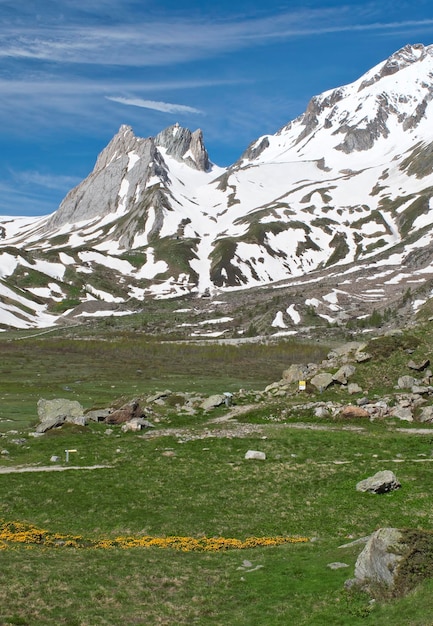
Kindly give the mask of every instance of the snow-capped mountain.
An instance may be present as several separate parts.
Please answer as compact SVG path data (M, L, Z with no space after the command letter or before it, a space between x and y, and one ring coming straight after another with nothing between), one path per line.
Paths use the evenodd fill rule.
M193 132L174 124L153 138L137 138L130 127L123 126L99 156L91 174L67 195L54 215L42 218L0 218L0 324L21 327L52 324L58 314L88 300L137 306L146 298L211 293L271 285L279 287L301 285L306 292L303 305L316 307L323 319L355 315L355 300L366 303L394 300L407 285L425 286L433 275L431 267L433 230L433 46L412 45L405 47L352 83L312 98L304 114L275 133L257 138L231 168L219 168L210 162L200 130ZM338 287L318 298L321 284L332 275ZM288 314L280 326L299 324L303 318ZM361 290L361 281L374 276L374 288ZM314 284L312 299L307 284ZM357 287L350 276L358 275Z

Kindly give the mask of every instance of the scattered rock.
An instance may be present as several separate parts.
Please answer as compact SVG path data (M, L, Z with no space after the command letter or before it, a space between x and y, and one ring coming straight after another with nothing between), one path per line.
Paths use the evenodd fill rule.
M328 407L324 405L320 405L314 408L314 413L315 417L321 418L325 418L330 417L330 411Z
M408 375L405 375L398 378L397 386L401 389L407 388L409 389L420 382L417 379L413 377Z
M109 408L106 408L102 409L93 409L86 412L85 411L85 416L90 423L90 421L99 422L103 422L108 415L110 415L113 411L113 409Z
M347 389L349 394L352 395L363 392L363 389L356 383L349 383Z
M144 413L141 408L137 400L133 400L133 401L124 405L119 409L114 411L105 417L104 422L108 424L122 424L131 420L135 418L140 418L144 416Z
M350 419L355 418L361 418L370 417L370 413L364 408L359 406L351 405L345 405L341 410L340 415L341 417Z
M264 452L252 450L248 450L245 454L245 460L252 460L250 459L257 460L266 460L266 455Z
M200 406L202 409L206 411L219 406L223 404L225 404L225 398L224 394L217 394L209 397L202 402Z
M408 367L409 368L416 371L422 371L427 368L430 364L430 359L426 359L418 363L416 363L412 360L411 359L407 365Z
M418 418L420 422L429 422L433 421L433 406L430 405L422 408Z
M349 567L349 565L345 563L341 562L335 562L327 564L327 567L331 569L331 570L335 570Z
M362 544L366 544L370 537L370 535L369 535L357 539L350 542L349 543L338 546L339 549L347 548L352 547L356 545Z
M366 343L357 342L349 342L343 345L333 349L328 355L328 359L332 359L336 357L346 356L354 352L358 353L366 347Z
M423 395L428 395L431 393L432 389L431 387L422 385L414 385L411 390L412 394Z
M369 361L372 357L370 354L362 351L360 351L355 354L355 358L356 362L361 363Z
M283 379L286 383L297 383L301 380L306 380L310 373L308 366L296 364L292 364L287 370L283 371L282 375Z
M397 407L392 407L389 412L389 416L395 417L403 421L413 422L413 415L412 411L410 407L396 406Z
M325 372L315 375L312 379L311 377L310 383L320 391L327 389L333 382L333 376L329 373Z
M145 428L154 428L153 424L147 420L143 418L134 418L124 423L121 428L122 432L137 432Z
M388 470L384 470L378 472L373 476L358 482L356 486L356 490L362 492L366 492L378 494L386 493L397 489L401 487L401 483L397 479L394 473Z
M353 365L346 364L339 368L339 369L333 376L333 381L337 382L345 386L348 382L348 379L355 373L356 369Z
M167 390L162 391L158 392L146 398L147 403L152 403L160 400L164 400L171 395L172 395L172 391L167 389Z

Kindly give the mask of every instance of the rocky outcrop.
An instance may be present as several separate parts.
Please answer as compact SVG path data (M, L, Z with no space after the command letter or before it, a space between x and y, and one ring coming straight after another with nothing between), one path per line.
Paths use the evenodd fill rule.
M355 565L355 578L346 581L345 586L349 588L356 585L370 593L374 597L377 593L381 597L387 593L389 597L400 597L405 595L425 579L433 577L433 532L420 529L401 529L389 527L384 527L375 531L367 540L365 547L359 555ZM342 547L348 547L354 543Z

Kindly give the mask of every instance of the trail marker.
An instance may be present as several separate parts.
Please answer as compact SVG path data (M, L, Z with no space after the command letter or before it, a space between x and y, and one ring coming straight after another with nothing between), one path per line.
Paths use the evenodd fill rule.
M65 450L66 456L66 463L70 462L69 461L69 454L71 453L75 453L78 451L75 449L67 449Z

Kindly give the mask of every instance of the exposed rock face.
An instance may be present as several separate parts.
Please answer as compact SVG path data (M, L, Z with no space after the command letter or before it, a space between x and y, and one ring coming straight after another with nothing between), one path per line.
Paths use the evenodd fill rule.
M183 161L193 168L204 171L209 170L210 164L208 154L204 145L202 131L198 129L192 133L189 129L183 128L176 124L158 134L155 138L155 145L165 148L168 154L180 161Z
M158 134L156 138L137 138L129 126L122 125L117 133L98 157L93 171L88 177L68 194L48 223L48 228L56 228L68 223L74 223L106 215L121 210L125 212L131 211L145 201L147 194L146 184L154 177L164 184L169 184L169 176L163 156L158 148L162 147L170 155L195 169L206 171L210 166L208 155L203 142L202 130L191 131L178 125L170 127Z
M256 159L265 149L269 147L269 140L267 137L263 137L258 141L254 141L241 156L241 160L245 159L252 160Z
M137 204L142 200L147 181L153 176L158 176L163 180L167 180L167 174L163 158L157 150L153 139L142 139L135 137L130 127L122 125L119 131L99 156L94 169L90 175L67 195L48 223L48 228L56 228L68 223L76 223L81 221L104 216L117 211L120 207L131 208L131 203Z

